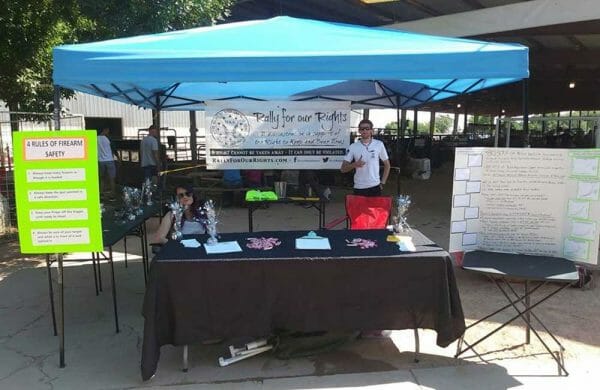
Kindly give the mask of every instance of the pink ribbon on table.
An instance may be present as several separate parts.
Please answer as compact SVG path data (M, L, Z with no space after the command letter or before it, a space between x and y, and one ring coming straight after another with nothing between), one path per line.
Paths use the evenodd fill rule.
M356 246L360 248L361 249L365 249L377 247L377 242L374 240L358 238L356 238L351 241L347 240L346 239L347 245L348 246Z
M282 243L279 239L271 237L268 238L264 237L258 238L246 238L249 242L245 245L250 249L265 250L271 250L276 246L278 246Z

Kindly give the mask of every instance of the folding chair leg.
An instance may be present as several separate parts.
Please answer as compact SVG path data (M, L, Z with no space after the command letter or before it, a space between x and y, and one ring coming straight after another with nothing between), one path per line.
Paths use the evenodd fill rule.
M183 357L182 365L183 363L182 371L184 372L188 372L188 346L187 344L183 346Z

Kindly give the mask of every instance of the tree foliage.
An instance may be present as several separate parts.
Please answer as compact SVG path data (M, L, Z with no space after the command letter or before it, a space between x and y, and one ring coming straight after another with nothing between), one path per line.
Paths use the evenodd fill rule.
M102 39L116 38L184 29L201 26L211 25L224 15L236 0L156 0L152 1L142 0L79 0L81 12L90 20L92 28L81 32L80 37L81 41L91 41Z
M436 115L434 127L435 129L435 133L444 134L451 132L451 131L453 127L453 119L450 115L446 114L440 114Z
M0 79L0 99L8 105L10 111L25 111L48 112L53 95L52 78L52 48L63 43L78 43L150 33L162 32L212 24L226 13L235 0L21 0L0 0Z
M0 27L0 62L2 66L0 72L0 99L7 103L11 111L47 111L47 104L52 96L51 68L52 64L51 50L53 46L73 39L73 34L78 24L78 19L75 10L77 6L76 1L62 0L57 1L49 0L22 0L18 1L10 0L0 0Z

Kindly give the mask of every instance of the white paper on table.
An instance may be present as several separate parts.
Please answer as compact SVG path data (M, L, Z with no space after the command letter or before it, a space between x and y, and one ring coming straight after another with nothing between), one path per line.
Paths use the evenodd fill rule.
M211 245L203 244L207 254L220 254L224 253L243 252L237 241L229 241L227 242L219 242Z
M296 249L305 249L326 250L331 250L330 242L328 238L320 237L322 238L296 238L295 245Z
M399 247L400 251L407 252L416 252L416 248L412 240L412 237L408 236L402 236L398 242L396 243Z
M186 239L180 241L183 246L187 248L197 248L201 246L202 244L195 239Z
M572 173L575 175L579 175L592 176L596 177L598 174L598 166L599 160L595 158L574 158L573 160Z

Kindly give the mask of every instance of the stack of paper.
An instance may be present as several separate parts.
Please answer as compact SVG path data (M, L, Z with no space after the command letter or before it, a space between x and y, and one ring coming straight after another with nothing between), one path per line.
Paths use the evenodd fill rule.
M412 240L412 237L408 236L397 236L399 240L398 240L397 244L399 247L400 251L407 252L415 252L416 248Z
M186 239L180 241L183 246L187 248L197 248L201 246L201 243L199 242L195 239Z
M237 241L230 241L228 242L219 242L211 245L203 244L207 254L220 254L224 253L243 252Z
M302 250L306 249L323 250L331 250L330 242L328 238L320 237L302 237L296 239L296 249L300 249Z

